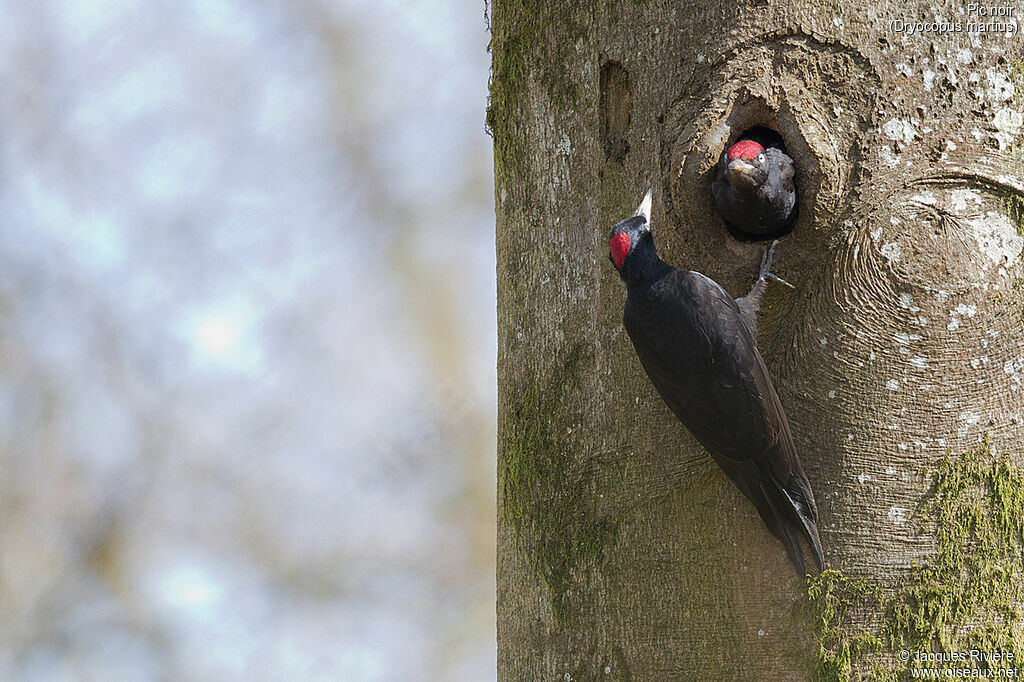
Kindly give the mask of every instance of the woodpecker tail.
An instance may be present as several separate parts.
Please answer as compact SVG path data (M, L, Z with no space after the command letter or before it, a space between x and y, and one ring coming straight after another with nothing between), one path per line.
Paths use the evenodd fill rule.
M801 577L805 576L807 572L799 536L803 535L811 546L818 569L824 570L824 559L813 513L806 504L796 501L773 477L763 477L759 482L751 498L769 529L783 542L791 561Z
M785 495L797 517L806 536L812 548L819 571L824 571L824 559L821 544L816 525L816 515L806 503L802 501L795 500L786 489L780 486L780 490Z

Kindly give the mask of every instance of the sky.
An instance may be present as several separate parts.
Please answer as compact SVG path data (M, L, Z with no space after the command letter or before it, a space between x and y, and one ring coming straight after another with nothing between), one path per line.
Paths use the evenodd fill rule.
M482 680L494 678L494 459L495 347L493 191L490 143L483 126L489 60L483 5L473 2L175 1L0 2L0 373L0 678L24 680Z

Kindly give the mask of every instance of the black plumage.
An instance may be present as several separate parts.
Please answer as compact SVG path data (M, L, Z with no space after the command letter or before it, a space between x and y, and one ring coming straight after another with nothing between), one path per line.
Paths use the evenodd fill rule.
M726 150L716 166L712 189L712 194L717 207L731 231L748 237L767 239L784 234L796 220L798 210L796 197L795 170L792 159L778 146L765 146L773 143L762 137L743 137Z
M760 277L748 295L735 301L720 285L700 273L673 267L659 259L649 227L650 191L635 216L619 223L612 231L610 258L628 287L623 322L646 373L669 408L710 453L722 469L753 504L771 532L783 542L796 569L804 575L805 567L799 536L809 540L818 568L823 568L823 557L817 530L817 511L811 487L800 465L786 415L756 345L756 315L768 280L772 248L766 251Z

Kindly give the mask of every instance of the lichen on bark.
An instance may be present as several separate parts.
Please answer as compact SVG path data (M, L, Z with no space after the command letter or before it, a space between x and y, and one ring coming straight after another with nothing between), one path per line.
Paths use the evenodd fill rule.
M813 670L818 680L857 679L890 680L909 679L911 667L927 667L914 662L916 652L1010 652L1018 665L1024 652L1024 537L1024 474L1006 454L995 456L988 440L959 456L947 456L939 462L931 493L919 510L935 533L936 553L926 564L912 566L897 583L885 585L866 578L852 578L830 569L808 581L808 603L819 633L819 646ZM964 664L984 670L989 665L983 661Z

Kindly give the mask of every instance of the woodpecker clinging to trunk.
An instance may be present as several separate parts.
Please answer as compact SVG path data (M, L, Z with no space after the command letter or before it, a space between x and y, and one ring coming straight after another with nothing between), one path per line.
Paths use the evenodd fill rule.
M807 538L819 569L824 565L817 529L817 512L813 494L800 464L785 413L756 345L756 317L768 279L778 279L769 272L774 243L765 252L759 277L748 296L734 300L720 285L698 272L674 268L658 258L650 229L651 195L649 190L635 216L619 222L610 233L610 258L627 286L623 323L646 372L668 407L702 444L739 489L752 502L771 532L783 542L793 564L802 576L806 570L799 536Z
M716 169L711 191L717 207L732 231L756 238L782 235L796 219L797 207L794 179L795 172L792 159L776 146L765 147L756 139L742 138L723 152Z

